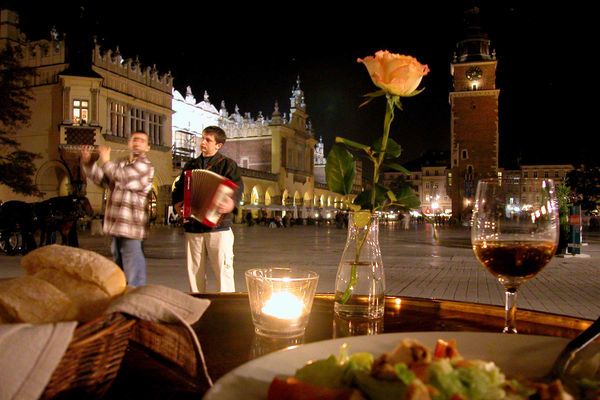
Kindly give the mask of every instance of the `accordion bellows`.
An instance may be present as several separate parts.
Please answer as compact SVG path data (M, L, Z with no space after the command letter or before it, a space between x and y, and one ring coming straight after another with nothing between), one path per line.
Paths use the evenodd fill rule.
M184 178L183 218L193 218L205 225L211 227L217 226L222 218L222 214L218 212L218 205L226 196L233 197L238 187L236 183L220 175L208 170L201 169L185 170Z

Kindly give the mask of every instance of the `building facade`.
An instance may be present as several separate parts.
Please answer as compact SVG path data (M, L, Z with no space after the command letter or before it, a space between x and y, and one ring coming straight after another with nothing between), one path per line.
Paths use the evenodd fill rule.
M306 109L304 95L298 79L292 89L289 112L281 112L277 103L270 118L264 116L261 111L255 119L249 113L241 114L237 105L231 114L222 101L218 110L209 100L209 96L205 92L203 101L197 102L190 88L187 88L185 97L173 90L173 163L175 179L179 176L181 167L191 158L199 155L199 145L202 131L206 126L215 125L224 129L228 138L220 152L236 161L242 170L244 190L237 220L241 220L249 212L256 218L261 217L263 213L268 217L290 213L295 218L333 218L335 211L344 207L344 200L350 200L329 190L324 179L324 168L326 160L323 153L322 144L315 139Z
M98 215L103 212L105 194L103 189L87 181L79 166L79 157L81 146L109 145L112 149L112 159L127 155L127 140L133 130L141 129L148 133L151 147L148 157L156 168L150 200L152 218L159 219L164 217L172 179L171 148L171 106L173 78L168 74L160 75L155 68L141 66L138 60L123 60L118 49L103 51L97 42L84 42L82 47L70 46L54 32L49 32L49 38L31 41L20 31L18 14L10 10L2 10L0 20L0 47L10 45L20 47L23 55L22 64L35 69L36 75L30 87L33 100L30 104L31 114L30 123L19 131L16 138L22 147L42 156L36 162L35 182L44 194L44 198L74 194L86 195ZM10 200L39 201L39 198L29 198L17 195L3 185L0 189L0 198L4 201Z
M395 180L402 179L407 183L411 185L415 193L421 204L418 211L423 214L429 216L450 216L452 212L452 202L450 197L447 192L447 178L449 171L449 160L448 152L438 151L428 151L420 157L404 165L404 167L410 172L410 176L400 172L392 171L384 172L383 176L384 184L389 188Z

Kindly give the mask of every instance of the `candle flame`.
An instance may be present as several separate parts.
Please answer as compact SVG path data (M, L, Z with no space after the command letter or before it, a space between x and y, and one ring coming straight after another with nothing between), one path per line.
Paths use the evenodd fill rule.
M262 309L262 313L274 316L281 319L297 319L302 315L303 305L302 301L292 294L288 292L279 292L273 293L272 297L267 301Z

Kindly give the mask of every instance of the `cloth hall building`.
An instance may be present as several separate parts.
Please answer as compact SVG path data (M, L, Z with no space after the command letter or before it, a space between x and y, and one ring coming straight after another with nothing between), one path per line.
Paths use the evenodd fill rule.
M155 68L142 65L139 60L123 59L118 48L105 50L94 40L65 41L52 31L47 39L30 40L20 31L18 13L4 8L0 15L0 49L8 45L19 47L23 56L21 64L35 69L35 76L29 85L32 97L30 123L17 131L16 137L22 147L41 156L36 162L35 182L44 194L43 199L15 194L9 187L0 185L0 201L5 202L11 200L34 202L57 196L76 194L87 196L96 214L103 214L106 194L102 188L87 182L79 166L80 145L107 145L112 147L112 159L127 154L127 139L133 130L142 129L149 134L151 149L147 156L156 168L150 200L151 216L156 223L168 221L171 200L170 193L174 181L180 174L183 161L199 155L199 138L204 127L211 125L222 126L229 138L221 151L242 166L244 185L243 201L237 215L240 222L244 212L264 210L270 216L287 211L300 218L315 217L317 213L327 213L342 206L342 197L328 190L324 180L315 181L315 172L324 169L324 158L315 166L315 146L318 142L313 136L299 80L291 93L289 113L280 114L278 104L270 119L260 114L254 119L248 113L242 115L237 108L230 114L222 103L219 109L211 104L206 93L201 103L196 101L190 89L183 96L173 88L174 78L170 73L162 74Z

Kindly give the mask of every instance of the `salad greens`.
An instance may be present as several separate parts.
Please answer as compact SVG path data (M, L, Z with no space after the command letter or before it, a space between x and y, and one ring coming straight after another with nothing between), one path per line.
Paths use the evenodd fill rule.
M460 357L435 359L430 361L427 366L426 382L422 381L405 363L397 363L392 366L397 379L380 379L370 373L375 358L369 353L360 353L348 354L348 344L343 344L339 356L332 355L327 358L310 362L296 371L294 378L313 385L331 388L358 388L369 400L403 399L409 391L415 391L410 385L415 385L429 394L432 400L447 400L458 394L462 398L472 400L527 399L535 391L515 381L507 380L495 363L478 360L464 360Z

